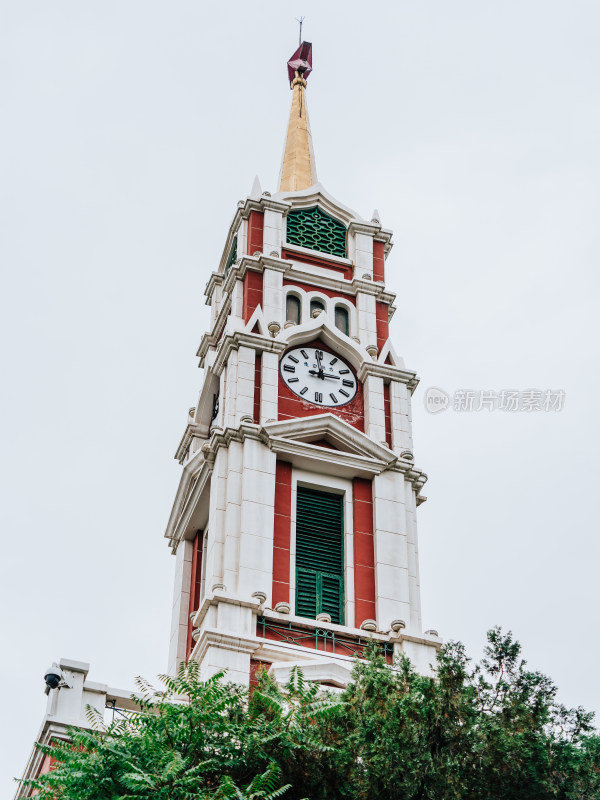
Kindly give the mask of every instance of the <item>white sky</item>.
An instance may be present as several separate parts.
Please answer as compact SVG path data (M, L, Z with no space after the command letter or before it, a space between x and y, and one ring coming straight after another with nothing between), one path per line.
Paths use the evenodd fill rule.
M480 655L486 629L497 623L515 631L531 664L557 681L562 701L599 711L597 616L598 275L600 6L591 0L406 0L383 3L284 1L210 3L144 0L2 2L0 33L0 263L3 271L0 522L8 555L1 563L4 658L2 785L10 797L44 713L44 667L63 656L92 662L90 679L128 688L137 673L151 679L166 668L174 562L162 537L181 470L172 457L202 380L194 354L208 320L202 290L217 265L230 219L258 172L264 189L275 190L290 100L285 64L296 44L298 15L306 15L305 36L315 47L308 97L319 178L332 194L367 218L377 206L384 225L395 230L395 246L387 262L388 286L399 294L391 333L397 350L422 379L414 398L415 463L430 475L419 520L424 626L465 642L472 656ZM423 389L433 385L447 389L565 389L567 402L561 414L425 413Z

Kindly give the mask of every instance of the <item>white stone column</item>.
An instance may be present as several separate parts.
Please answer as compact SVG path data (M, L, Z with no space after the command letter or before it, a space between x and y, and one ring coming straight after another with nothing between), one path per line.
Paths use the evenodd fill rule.
M404 482L402 473L387 470L374 478L373 484L374 522L375 532L374 539L377 620L379 629L386 630L393 619L401 619L410 624L410 602L409 569Z
M243 446L241 442L231 441L228 448L227 467L225 482L224 536L223 567L223 580L227 593L235 593L237 589L237 578L239 567L239 548L241 517L241 499L243 460Z
M243 459L239 562L237 594L241 598L249 601L253 592L262 591L267 595L267 604L270 603L272 588L275 477L276 455L263 443L253 439L246 439L243 444Z
M241 320L243 317L243 280L236 280L232 289L232 295L230 315Z
M279 356L273 352L264 351L262 354L262 375L261 392L260 423L264 425L269 420L277 420L278 414L278 391L279 369Z
M375 296L361 290L357 294L357 313L358 335L361 343L365 348L369 345L377 345L376 310Z
M422 630L418 554L418 545L416 511L415 493L410 482L404 481L407 528L407 540L409 583L410 611L410 632L420 635Z
M368 374L363 384L365 415L365 432L372 439L378 443L386 443L385 426L385 414L384 397L383 378Z
M223 570L225 519L227 498L228 452L227 448L219 448L216 455L211 481L209 500L209 513L206 558L206 563L202 565L206 581L205 585L207 594L211 594L213 585L224 583Z
M238 362L237 381L235 389L237 394L236 403L236 425L240 422L242 417L247 416L253 419L254 405L255 360L255 349L241 345L238 350Z
M221 400L224 405L224 409L223 424L225 428L237 426L236 414L237 384L238 368L238 351L232 350L228 356L226 370L225 393Z
M372 280L373 274L373 236L356 231L355 236L354 254L355 268L354 274L357 278L362 279L368 274Z
M281 212L266 208L264 212L263 249L264 253L270 256L275 251L279 258L281 255L281 247L283 239L283 218Z
M193 540L183 540L179 542L175 556L176 561L175 568L171 631L168 667L168 674L175 675L179 665L186 657L186 651L191 582Z
M399 453L406 450L413 451L411 423L409 414L410 402L410 397L408 387L405 383L392 380L390 383L390 403L392 442L394 452Z
M278 321L282 327L284 323L283 294L283 273L279 270L269 268L265 267L263 274L263 310L266 323L268 324L273 321Z

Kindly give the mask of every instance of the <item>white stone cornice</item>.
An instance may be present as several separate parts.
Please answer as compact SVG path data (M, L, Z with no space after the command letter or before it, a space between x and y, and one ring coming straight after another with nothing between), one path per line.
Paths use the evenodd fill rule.
M412 394L419 382L419 380L414 372L387 364L365 360L358 370L358 376L359 380L363 381L370 375L383 378L385 380L392 380L399 381L406 384Z
M242 331L234 331L224 337L218 344L217 354L212 368L215 375L219 376L222 372L227 363L227 361L232 350L237 350L242 344L261 352L274 352L278 354L282 353L287 346L285 342L281 342L264 335Z
M202 339L196 354L201 359L199 367L204 367L204 359L208 351L209 347L215 347L218 341L221 332L231 309L231 292L224 297L216 320L210 333L205 333Z
M348 226L348 234L353 235L357 233L365 234L373 237L380 232L381 228L380 224L358 219L352 219Z
M211 303L212 297L216 287L223 284L224 279L224 275L217 272L213 271L210 276L205 288L204 293L206 297L205 303L208 305Z
M199 499L213 470L214 459L207 459L203 448L191 458L184 467L164 536L171 540L172 549L175 551L179 542L184 536L187 526Z
M247 219L252 211L257 211L263 213L267 209L286 214L291 206L288 202L277 200L266 194L262 194L259 198L252 198L248 196L245 201L240 201L240 214L243 219Z
M234 632L224 631L214 628L207 628L201 631L193 632L198 635L194 637L196 643L190 657L199 662L201 662L210 646L217 646L219 649L228 650L238 653L246 653L251 655L258 648L258 640L256 636L252 637L244 637Z
M194 437L203 438L207 438L208 431L207 426L192 422L189 422L186 427L175 454L175 459L182 463L191 442Z
M392 238L393 232L389 229L382 228L374 235L374 241L384 242L384 255L386 258L393 246Z

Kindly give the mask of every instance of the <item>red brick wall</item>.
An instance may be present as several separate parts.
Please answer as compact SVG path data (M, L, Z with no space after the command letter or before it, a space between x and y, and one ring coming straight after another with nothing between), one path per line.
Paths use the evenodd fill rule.
M385 436L388 447L392 448L391 421L391 407L390 388L390 384L384 384L384 405L385 427Z
M262 354L256 350L255 355L254 393L254 405L253 418L255 423L260 424L260 418L261 389L262 375Z
M385 281L385 266L384 243L375 241L373 243L373 281Z
M364 433L364 397L362 384L357 379L357 392L352 401L339 408L332 408L316 406L297 396L290 390L279 374L278 415L278 420L287 420L331 412ZM332 350L319 340L305 343L307 347L318 347L324 351L335 355ZM356 380L356 375L353 371Z
M389 336L389 308L387 303L377 302L376 305L376 321L377 345L380 353Z
M255 252L263 252L263 241L264 217L263 213L256 211L251 211L248 220L248 255L253 256Z
M274 518L273 580L272 597L273 609L278 602L290 602L290 542L291 520L291 492L292 464L277 459L276 466L276 476Z
M375 585L374 548L372 485L370 480L356 477L353 481L354 561L355 624L357 629L365 619L376 619Z
M262 304L263 298L263 274L249 269L244 276L243 285L243 320L247 323L257 307Z
M290 251L282 247L282 258L288 260L292 260L333 270L339 272L340 276L348 280L352 280L353 276L353 270L351 266L338 264L329 260L325 257L321 257L317 255L299 254L294 251Z
M201 587L202 565L202 552L203 536L202 532L198 532L194 540L192 558L192 566L190 586L190 594L188 614L188 623L186 653L186 658L190 657L194 644L192 636L193 626L189 616L199 608Z

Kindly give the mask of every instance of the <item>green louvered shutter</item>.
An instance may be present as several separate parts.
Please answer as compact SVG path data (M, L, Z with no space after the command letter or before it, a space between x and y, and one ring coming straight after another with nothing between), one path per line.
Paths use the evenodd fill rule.
M291 210L287 217L287 242L335 256L346 257L346 228L344 224L325 213L317 206L312 208Z
M319 612L330 613L333 623L344 624L343 545L344 536L343 515L343 496L314 490L299 486L297 490L296 529L296 611L297 615L314 619Z

